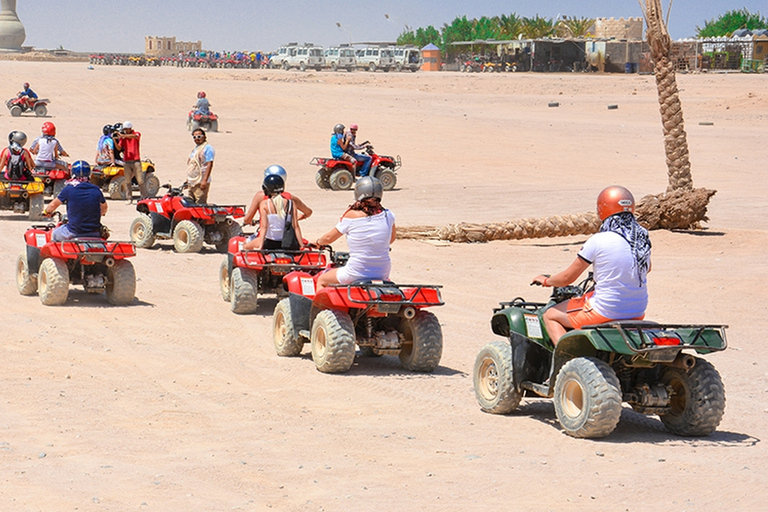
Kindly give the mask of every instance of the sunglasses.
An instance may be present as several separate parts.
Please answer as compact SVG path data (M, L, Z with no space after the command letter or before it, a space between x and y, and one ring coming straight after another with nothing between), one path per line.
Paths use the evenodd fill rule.
M193 140L194 139L201 138L205 138L205 135L199 134L195 134L197 135L192 135Z

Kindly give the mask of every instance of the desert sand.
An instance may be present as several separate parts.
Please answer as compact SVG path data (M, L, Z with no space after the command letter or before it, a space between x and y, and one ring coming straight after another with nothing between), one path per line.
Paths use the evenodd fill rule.
M445 306L434 309L443 328L444 350L440 366L432 375L405 372L395 357L357 358L350 373L330 376L316 371L307 345L299 358L277 358L270 338L274 298L264 297L256 315L235 316L220 296L217 271L223 256L210 248L199 254L176 254L167 240L133 258L138 280L135 302L129 307L110 307L103 298L72 287L66 306L50 307L16 292L15 263L30 223L26 216L0 211L0 291L4 315L0 357L0 511L301 511L466 510L748 511L765 509L768 422L767 303L768 131L768 75L678 75L695 185L716 190L702 231L652 231L653 253L648 318L659 322L728 323L729 350L706 357L721 373L726 389L726 413L716 433L704 438L681 438L666 432L660 421L625 408L616 432L601 440L575 440L560 430L551 400L527 399L508 417L481 413L472 388L472 369L477 351L496 336L489 330L492 307L517 296L544 302L549 291L528 286L532 277L570 264L587 236L473 244L430 243L400 239L393 244L393 280L442 284ZM13 96L27 80L39 95L52 99L48 114L71 158L93 161L102 125L130 120L142 135L142 155L154 161L160 181L181 184L192 142L184 122L198 90L205 90L220 121L220 132L209 135L216 152L211 202L245 205L260 186L263 168L277 162L289 170L288 189L315 209L302 228L310 240L331 229L353 195L317 189L310 158L327 154L332 125L355 123L381 154L401 155L398 187L383 198L401 226L498 221L591 211L599 190L614 183L629 187L637 198L666 190L667 181L656 89L653 76L560 74L350 73L117 67L0 61L3 99ZM126 240L136 207L112 200L105 221L116 239ZM0 134L17 128L37 137L43 118L13 118L2 109Z

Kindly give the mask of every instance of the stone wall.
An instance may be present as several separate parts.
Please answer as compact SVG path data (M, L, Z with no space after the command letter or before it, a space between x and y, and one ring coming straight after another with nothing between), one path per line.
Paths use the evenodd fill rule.
M644 21L642 17L630 17L628 18L597 18L590 32L596 38L610 38L634 40L639 40L643 39L643 35Z

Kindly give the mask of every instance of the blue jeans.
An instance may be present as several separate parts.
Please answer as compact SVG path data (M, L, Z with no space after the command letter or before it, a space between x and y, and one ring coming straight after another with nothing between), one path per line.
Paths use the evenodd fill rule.
M63 224L53 230L51 238L53 242L59 242L69 240L73 238L100 238L100 234L98 231L90 233L86 233L78 234L73 233L67 224Z
M362 154L355 154L354 157L359 162L363 162L361 169L360 167L359 175L360 177L367 176L370 170L372 158L368 155Z

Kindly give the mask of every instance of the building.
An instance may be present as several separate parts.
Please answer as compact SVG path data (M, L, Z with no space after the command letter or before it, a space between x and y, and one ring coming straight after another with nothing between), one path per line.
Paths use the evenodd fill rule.
M640 17L630 17L628 18L597 18L593 26L590 28L589 32L595 39L610 39L639 40L643 39L644 18Z
M145 36L145 56L164 57L177 55L180 53L197 52L202 51L202 41L190 42L176 41L176 37Z

